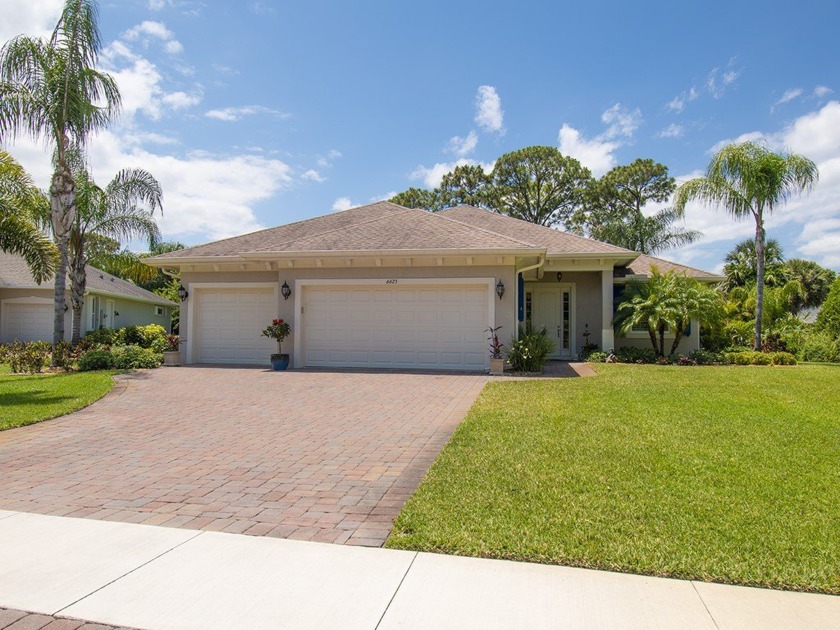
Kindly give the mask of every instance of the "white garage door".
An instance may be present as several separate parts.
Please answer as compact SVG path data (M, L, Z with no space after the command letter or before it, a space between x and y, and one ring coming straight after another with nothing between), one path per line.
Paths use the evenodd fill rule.
M255 288L251 289L202 289L194 292L196 313L194 322L196 337L194 344L194 363L270 364L270 354L278 352L276 342L261 336L260 332L277 316L277 302L272 288Z
M488 290L486 285L417 285L395 286L309 287L304 290L304 331L303 348L305 365L334 367L416 368L483 370L488 363L485 330L488 326Z
M53 304L43 304L7 303L4 310L5 321L4 326L4 342L10 342L14 340L25 341L51 340L53 332Z

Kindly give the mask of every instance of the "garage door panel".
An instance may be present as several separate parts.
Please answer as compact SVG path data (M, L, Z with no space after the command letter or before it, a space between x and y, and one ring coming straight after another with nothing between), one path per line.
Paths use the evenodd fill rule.
M409 367L480 370L486 368L485 335L488 313L488 292L484 286L432 286L406 287L309 287L304 290L303 346L304 364L311 366L352 367Z
M53 330L53 316L54 312L52 304L7 303L5 307L5 327L5 342L10 342L16 340L24 342L52 339Z
M277 342L261 336L261 332L276 315L277 309L276 298L272 288L230 289L201 289L196 291L196 320L195 363L268 364L270 355L277 352Z

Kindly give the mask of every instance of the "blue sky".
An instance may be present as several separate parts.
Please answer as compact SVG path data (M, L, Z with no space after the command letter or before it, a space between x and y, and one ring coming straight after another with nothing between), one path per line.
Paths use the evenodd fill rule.
M101 65L116 76L126 105L119 125L91 140L90 150L94 176L103 184L122 166L149 168L164 184L165 202L162 226L166 237L192 244L314 216L383 198L411 186L433 185L459 160L489 165L502 153L533 144L552 145L579 159L596 174L641 156L666 163L673 175L683 178L702 171L713 148L726 140L763 137L771 146L804 153L820 165L822 182L810 197L791 203L768 223L770 235L782 241L788 256L806 256L840 270L840 79L834 32L840 20L840 6L826 1L749 3L597 2L586 3L484 2L198 2L187 0L129 0L101 3L101 28L106 45ZM719 270L723 255L736 241L753 233L749 223L734 223L719 211L693 206L686 222L706 235L700 243L665 256L701 267ZM61 0L9 0L0 20L0 38L49 32L60 10ZM45 186L50 163L39 146L23 139L10 149Z

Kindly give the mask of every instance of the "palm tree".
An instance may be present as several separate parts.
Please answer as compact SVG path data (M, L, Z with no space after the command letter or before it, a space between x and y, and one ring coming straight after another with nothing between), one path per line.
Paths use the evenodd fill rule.
M742 287L755 284L757 276L757 261L755 243L751 238L739 243L725 255L723 272L727 279L724 284L724 289L728 291L738 287ZM783 250L779 242L775 239L767 239L765 246L765 286L780 286L788 281L784 260Z
M66 0L59 20L49 40L21 35L7 42L0 51L0 139L5 140L23 134L39 139L43 138L55 148L55 167L50 186L50 220L59 255L55 276L54 344L63 341L66 276L70 235L74 224L76 211L76 187L66 153L70 146L83 146L90 132L103 128L114 119L119 110L120 96L114 78L95 69L101 43L97 22L98 12L95 0Z
M678 274L673 271L663 274L654 266L648 281L635 281L628 283L616 312L615 326L619 333L624 334L635 328L646 328L656 356L665 356L665 334L669 332L675 337L668 353L673 356L691 323L695 319L705 324L715 323L722 317L723 304L720 294L709 286L687 276Z
M23 256L37 283L50 279L55 271L57 255L56 248L49 238L38 226L35 219L48 203L44 194L36 188L30 176L16 160L7 152L0 150L0 250L18 254Z
M116 241L118 249L121 239L146 238L151 249L160 240L161 234L153 215L156 210L162 210L162 190L160 184L149 172L142 169L125 169L120 171L104 189L97 186L85 169L80 167L71 155L71 160L78 166L73 175L77 186L77 212L70 236L70 265L71 297L73 312L72 343L76 344L80 339L84 295L86 288L86 266L92 262L125 267L137 266L146 267L154 274L154 270L141 262L137 255L126 251L109 252L95 249L93 245L107 239Z
M798 154L776 153L755 142L726 145L710 161L705 177L690 180L679 187L675 196L674 208L682 213L688 201L695 200L721 206L736 219L754 218L755 225L755 246L757 263L756 292L757 298L753 349L760 350L762 343L762 323L765 276L765 240L764 217L796 194L812 189L818 180L818 170L814 162Z

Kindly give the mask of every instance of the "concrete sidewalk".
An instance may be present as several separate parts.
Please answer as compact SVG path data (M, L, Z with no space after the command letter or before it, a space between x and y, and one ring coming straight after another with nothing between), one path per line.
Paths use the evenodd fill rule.
M143 629L318 628L365 629L386 628L482 628L598 628L760 629L840 628L840 598L541 565L299 541L0 511L0 607Z

